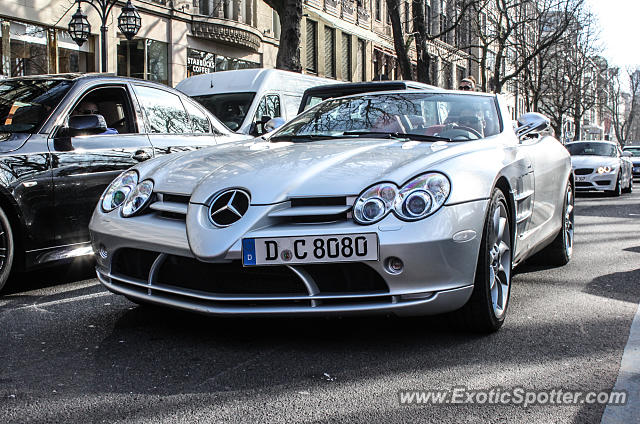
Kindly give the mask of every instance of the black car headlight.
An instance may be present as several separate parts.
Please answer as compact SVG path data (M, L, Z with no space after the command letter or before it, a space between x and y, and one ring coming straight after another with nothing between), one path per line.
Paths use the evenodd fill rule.
M130 217L142 211L152 197L154 184L151 180L144 180L131 191L122 205L121 213L123 217Z
M134 189L138 183L138 175L136 171L131 170L123 173L112 182L107 189L103 197L101 204L104 212L110 212L119 207L124 203L127 197Z
M391 211L401 220L414 221L424 218L436 212L445 202L449 195L451 187L449 180L444 174L432 172L417 177L404 184L399 190L394 183L382 183L374 185L363 192L356 200L353 211L354 220L361 224L370 224L380 221Z

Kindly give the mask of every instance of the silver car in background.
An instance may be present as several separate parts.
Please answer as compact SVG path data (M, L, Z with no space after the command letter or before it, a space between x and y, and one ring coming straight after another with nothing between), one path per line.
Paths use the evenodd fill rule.
M633 187L632 163L627 154L623 153L617 142L609 141L578 141L565 144L571 155L572 166L575 176L577 191L603 191L615 196L631 192Z
M539 252L548 263L563 265L571 259L573 244L573 179L568 151L546 132L550 122L540 114L525 114L514 131L508 109L499 96L479 93L416 90L372 93L328 100L303 113L266 139L231 144L146 162L121 175L106 191L89 225L97 258L97 277L108 289L141 303L152 303L215 315L298 315L380 313L406 316L454 312L477 331L495 331L505 322L513 267Z
M633 145L628 145L623 148L623 154L630 154L629 159L631 160L633 168L632 169L633 179L640 179L640 145L635 144Z

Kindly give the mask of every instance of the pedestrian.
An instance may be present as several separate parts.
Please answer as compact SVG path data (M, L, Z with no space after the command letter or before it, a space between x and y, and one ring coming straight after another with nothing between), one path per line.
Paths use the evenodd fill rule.
M476 87L476 84L475 79L473 76L469 76L461 80L458 88L459 90L470 91L475 91Z

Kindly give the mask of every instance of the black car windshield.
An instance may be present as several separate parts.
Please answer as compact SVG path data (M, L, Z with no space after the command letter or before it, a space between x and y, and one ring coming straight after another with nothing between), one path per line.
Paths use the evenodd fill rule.
M617 151L616 147L612 144L606 143L597 143L586 142L582 143L572 143L567 145L567 148L572 156L582 155L603 156L615 157L617 155Z
M243 123L254 98L256 94L255 92L247 92L243 93L229 93L205 95L191 96L203 105L230 129L234 131L238 129Z
M33 133L37 131L66 94L73 83L67 80L54 79L50 80L38 79L17 79L13 80L0 81L0 132L10 133L14 132Z
M272 141L290 140L303 142L329 138L349 137L349 138L390 136L397 135L418 140L433 141L439 138L460 141L479 139L495 135L501 131L501 126L494 97L458 94L417 92L418 93L370 93L352 97L329 100L303 113L292 121L286 124L271 137Z

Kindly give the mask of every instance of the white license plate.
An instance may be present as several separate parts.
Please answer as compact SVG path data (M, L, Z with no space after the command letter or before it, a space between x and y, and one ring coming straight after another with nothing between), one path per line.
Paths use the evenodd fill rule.
M242 240L243 266L315 263L365 261L378 260L378 239L376 233L366 233L364 234L354 234L311 236L263 238L250 238Z
M578 176L577 178L576 176L576 181L581 182L586 180L586 177L582 176Z

